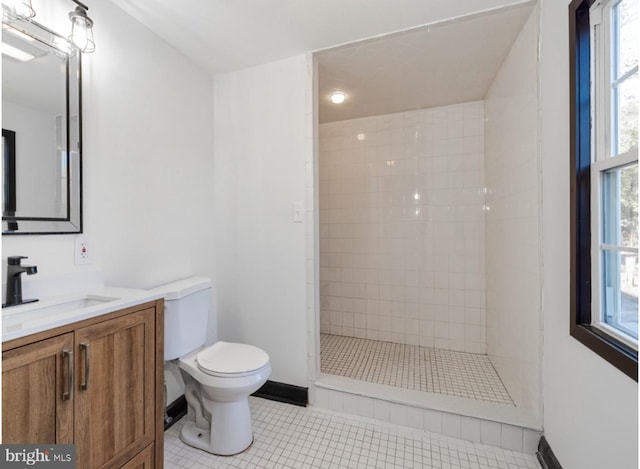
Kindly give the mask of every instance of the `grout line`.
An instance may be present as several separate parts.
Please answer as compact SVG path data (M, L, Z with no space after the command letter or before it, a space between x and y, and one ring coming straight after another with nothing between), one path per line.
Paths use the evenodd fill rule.
M254 442L247 450L237 455L226 457L218 456L187 446L179 440L179 433L187 418L182 419L165 433L165 450L164 465L167 469L242 468L317 468L332 467L348 469L418 467L433 469L460 468L491 469L541 469L534 455L503 449L393 424L379 422L367 418L342 414L314 407L301 407L250 397L249 401L251 408L254 433Z
M426 347L327 334L321 334L321 372L379 384L383 384L407 389L444 394L513 406L515 405L493 365L487 356L469 353Z

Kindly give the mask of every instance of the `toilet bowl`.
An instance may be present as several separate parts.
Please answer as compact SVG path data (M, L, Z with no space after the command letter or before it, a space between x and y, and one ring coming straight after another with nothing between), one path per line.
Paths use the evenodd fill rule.
M185 385L185 397L187 401L187 420L180 433L181 440L188 445L219 455L232 455L243 451L251 445L253 436L248 396L265 384L271 372L268 354L257 347L245 344L218 341L205 348L205 343L211 291L211 281L205 278L191 278L159 287L153 290L165 296L165 360L177 360Z
M188 405L187 421L183 427L180 437L186 444L220 455L232 455L243 451L252 443L253 437L248 396L259 389L267 380L271 371L268 355L261 349L244 344L230 343L220 341L209 347L195 351L179 360L179 366L185 380L185 395Z

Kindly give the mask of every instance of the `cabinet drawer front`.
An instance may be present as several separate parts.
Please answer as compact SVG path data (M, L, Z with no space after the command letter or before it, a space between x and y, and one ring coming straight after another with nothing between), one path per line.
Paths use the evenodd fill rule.
M97 468L122 460L122 464L153 441L155 426L154 418L155 380L155 310L152 308L91 326L76 331L76 415L75 438L77 449L78 467Z
M73 350L73 334L70 333L20 347L3 353L2 360L3 377L2 384L2 442L8 444L68 444L73 443L73 401L62 397L68 389L72 363L65 363L64 352Z

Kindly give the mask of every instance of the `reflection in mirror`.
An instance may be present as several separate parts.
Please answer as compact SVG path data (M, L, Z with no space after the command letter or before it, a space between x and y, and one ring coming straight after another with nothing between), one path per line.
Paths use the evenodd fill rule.
M66 39L30 20L8 19L3 18L2 42L2 62L3 168L3 234L76 233L82 230L81 186L80 95L80 54Z
M4 190L3 199L4 204L3 213L9 216L14 216L16 209L16 193L15 189L16 185L15 180L15 132L6 129L2 129L3 161L3 186Z

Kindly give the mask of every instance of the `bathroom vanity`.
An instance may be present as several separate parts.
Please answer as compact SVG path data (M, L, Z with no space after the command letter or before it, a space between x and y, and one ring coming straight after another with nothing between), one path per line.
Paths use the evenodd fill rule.
M32 275L37 272L36 266L20 265L21 256L9 256L7 270L7 299L2 311L2 444L75 444L76 467L84 469L139 468L161 468L163 464L164 389L163 384L164 330L164 299L147 291L104 287L99 275L80 269L54 278L39 274L33 282L25 282L25 296L22 295L22 274ZM82 233L82 54L67 38L3 5L2 43L39 60L18 60L3 54L3 177L2 234L11 235ZM85 6L76 1L78 7L68 16L72 21L82 16L86 21ZM50 17L59 11L53 7L48 9ZM58 24L52 16L47 23Z
M164 300L145 291L111 288L104 288L99 294L87 295L64 302L44 303L18 312L3 311L2 398L2 443L45 444L76 444L76 467L89 469L100 468L161 468L163 464L163 416L164 412L163 383Z

